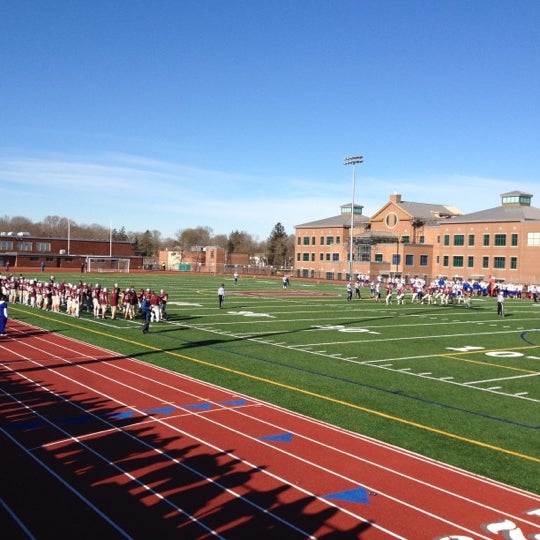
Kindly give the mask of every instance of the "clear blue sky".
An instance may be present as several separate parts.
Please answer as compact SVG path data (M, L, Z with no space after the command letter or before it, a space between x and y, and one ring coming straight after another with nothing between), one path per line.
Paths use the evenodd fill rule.
M165 238L186 227L209 226L216 235L243 229L263 241L279 220L290 235L295 225L338 214L340 205L351 201L352 168L343 165L344 156L363 154L365 163L356 167L356 203L364 205L364 214L373 214L397 191L408 201L453 205L467 213L500 205L500 193L517 189L534 193L533 205L540 207L540 0L295 0L91 0L0 0L0 216L23 215L37 222L50 214L131 231L159 230Z

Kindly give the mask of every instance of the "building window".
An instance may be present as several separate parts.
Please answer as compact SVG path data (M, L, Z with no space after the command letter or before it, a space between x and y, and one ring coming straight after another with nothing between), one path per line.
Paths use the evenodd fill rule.
M36 251L39 252L50 252L51 250L51 243L49 242L36 242Z
M425 242L425 237L424 235L420 235L419 238L419 244L424 244Z
M403 235L401 239L401 242L404 244L408 244L410 243L410 239L409 235Z
M406 254L405 257L405 265L408 266L413 266L414 264L414 255L410 254Z
M382 263L383 261L383 255L380 253L376 253L374 259L375 263L376 262Z
M341 242L340 236L337 236L336 239L336 244L338 244L338 246Z
M494 237L494 245L499 247L506 246L506 234L495 234Z
M301 261L301 254L299 251L296 255L297 261Z
M0 241L0 250L7 251L12 251L13 249L13 241L9 240L4 240Z
M489 268L489 258L488 256L484 256L482 259L482 268L486 269Z
M365 262L369 262L371 257L371 246L366 244L360 244L359 247L359 261Z
M447 256L443 256L443 261L442 266L444 267L448 267L449 263L449 257Z
M309 262L309 253L303 253L302 258L303 261L305 262Z
M330 253L326 253L326 261L330 261L331 260L330 257Z
M511 246L516 247L518 246L518 235L517 233L513 233L511 236Z
M463 256L453 256L453 267L460 268L462 268L464 265L464 261Z
M315 245L316 241L316 240L315 236L312 236L311 240L311 244L314 245Z
M334 243L334 238L333 236L330 236L326 237L326 244L329 245L333 245Z
M386 224L388 228L394 228L398 223L399 219L397 215L393 211L386 216L385 221Z
M467 267L470 268L474 268L474 257L472 256L468 256L467 263Z
M314 262L315 262L315 253L312 253L311 256L311 261Z
M515 270L517 269L517 257L511 257L510 260L510 269Z
M301 245L301 242L302 240L300 236L298 236L297 239L297 245Z
M540 232L529 232L527 235L527 246L540 246Z
M320 245L325 245L324 236L321 236L320 239Z
M324 253L320 252L319 259L321 261L325 260L324 259Z
M484 234L483 237L483 245L484 247L488 247L490 244L490 235L488 234Z
M339 253L332 253L332 261L336 262L339 261Z
M32 242L30 241L18 241L17 244L17 250L20 251L32 251Z
M468 237L468 245L470 246L474 246L475 244L475 235L473 234L469 234Z
M309 245L309 238L308 236L304 236L303 239L303 245Z
M392 255L392 265L399 266L401 262L401 257L399 253L396 253Z
M443 236L443 245L445 246L449 246L450 244L450 236L447 234Z
M464 235L462 234L456 234L458 235L454 235L454 246L464 246Z
M494 268L497 269L504 269L505 267L505 257L494 257Z
M427 267L428 265L428 255L420 255L420 266L424 266Z

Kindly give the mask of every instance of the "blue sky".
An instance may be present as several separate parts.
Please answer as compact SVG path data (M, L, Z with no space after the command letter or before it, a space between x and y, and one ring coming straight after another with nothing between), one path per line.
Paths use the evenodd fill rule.
M295 225L338 214L340 205L351 201L352 169L342 164L347 155L362 154L365 162L357 167L355 200L368 216L380 208L394 191L402 194L404 200L452 205L467 213L500 205L500 194L515 189L532 193L534 206L540 206L540 2L536 0L372 0L273 0L98 0L74 2L70 0L0 0L0 216L25 216L37 222L50 215L66 216L82 224L99 224L132 231L159 230L165 238L186 227L209 226L216 235L243 229L263 241L279 220L290 235Z

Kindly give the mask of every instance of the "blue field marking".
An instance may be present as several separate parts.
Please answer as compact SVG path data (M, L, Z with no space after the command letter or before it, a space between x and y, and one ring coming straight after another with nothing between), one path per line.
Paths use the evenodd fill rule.
M134 416L135 415L135 411L122 411L124 412L112 413L108 413L100 416L109 419L119 420L128 419Z
M176 408L172 406L169 406L165 407L160 407L147 409L143 409L143 412L147 414L158 414L169 415L173 413L175 409Z
M208 410L211 408L212 404L208 402L204 402L206 403L202 403L190 404L182 405L183 408L193 409L204 410Z
M219 405L222 405L228 407L241 407L246 405L246 400L244 399L239 399L235 400L230 400L218 402Z
M276 434L257 437L258 440L265 441L271 441L278 442L291 443L292 441L292 433L279 433L281 434Z
M349 490L323 495L322 498L326 499L343 501L357 503L366 504L370 504L370 501L368 491L364 487L360 487Z
M532 329L534 330L530 330L524 331L520 334L520 338L525 342L530 345L534 346L537 345L537 344L530 341L525 337L527 333L531 332L532 331L539 331L536 329Z
M42 420L29 420L27 421L19 421L8 424L6 427L13 429L25 430L29 430L38 428L43 426L47 423Z

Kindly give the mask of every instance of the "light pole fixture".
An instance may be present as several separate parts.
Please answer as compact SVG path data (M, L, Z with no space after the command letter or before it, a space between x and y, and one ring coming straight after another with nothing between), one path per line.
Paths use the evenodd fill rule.
M344 165L352 165L352 187L351 210L350 240L349 253L349 279L352 280L353 276L353 244L354 222L354 209L355 187L355 165L363 163L363 156L349 156L344 159Z

